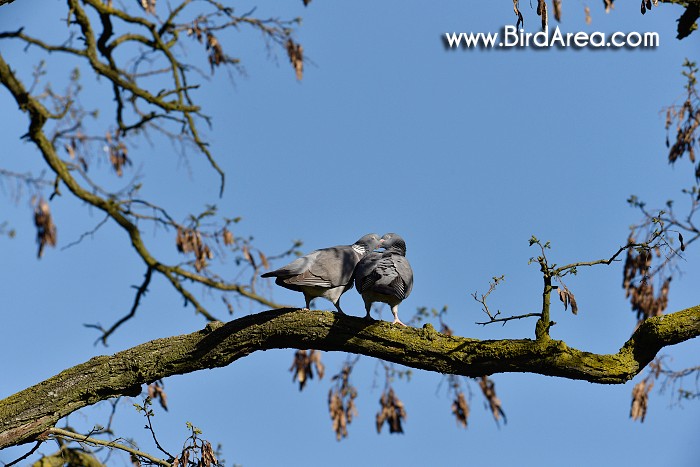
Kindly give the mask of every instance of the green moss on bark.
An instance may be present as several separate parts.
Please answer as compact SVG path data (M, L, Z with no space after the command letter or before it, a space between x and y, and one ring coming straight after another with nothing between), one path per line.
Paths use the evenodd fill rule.
M483 341L439 333L430 324L420 328L404 328L384 322L367 320L328 312L291 309L272 310L248 316L226 323L211 323L203 330L189 334L154 340L113 355L97 357L0 401L0 448L28 442L73 411L111 397L139 394L143 385L168 376L225 366L258 350L294 348L349 352L375 357L419 369L474 377L507 372L524 372L582 380L604 384L621 384L632 378L647 365L660 349L700 335L700 305L685 310L645 321L617 354L600 355L571 348L562 341L550 339L512 339Z

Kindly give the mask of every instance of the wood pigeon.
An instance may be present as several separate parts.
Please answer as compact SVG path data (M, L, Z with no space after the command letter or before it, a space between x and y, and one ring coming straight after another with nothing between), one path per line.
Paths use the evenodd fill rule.
M271 277L276 277L275 283L285 288L303 293L306 304L306 309L309 309L311 300L317 297L324 297L333 303L339 313L343 313L339 302L341 295L353 287L353 273L356 265L365 255L371 252L379 246L381 240L377 234L367 234L352 245L335 246L314 251L295 260L282 268L260 275L264 278Z
M381 239L380 247L386 248L384 252L380 253L374 252L367 255L357 264L354 275L356 288L363 298L367 314L366 318L371 319L370 310L372 302L380 302L387 303L391 308L394 318L393 324L398 324L406 326L398 317L398 305L409 296L413 286L413 271L408 261L405 257L406 251L406 244L402 237L394 233L387 233Z

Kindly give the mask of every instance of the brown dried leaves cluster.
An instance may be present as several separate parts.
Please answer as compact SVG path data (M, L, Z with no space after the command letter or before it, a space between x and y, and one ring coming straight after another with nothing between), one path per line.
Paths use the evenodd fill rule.
M304 350L296 350L294 358L290 371L293 373L293 381L297 380L299 384L299 391L303 390L308 380L313 379L314 375L314 366L320 380L323 378L326 369L321 361L321 353L316 350L309 350L308 353Z
M696 132L700 126L700 100L696 90L697 80L696 76L698 70L694 62L686 60L683 66L687 69L682 73L688 80L686 86L687 96L685 101L679 106L674 106L667 109L665 126L667 131L666 145L669 149L668 161L672 164L687 154L691 164L696 162L695 149L700 143L700 135L696 136ZM676 135L672 146L669 142L668 132L675 122ZM700 161L695 168L695 174L696 180L700 181Z
M168 410L167 401L167 396L164 390L164 383L160 380L154 382L149 385L147 389L148 393L148 397L152 400L158 400L162 408L167 411Z
M301 44L295 43L291 38L286 41L285 47L290 61L295 71L297 80L302 80L303 74L303 48Z
M350 383L349 378L352 369L352 365L346 364L339 374L335 375L332 379L336 381L336 385L329 390L328 399L329 411L332 422L333 429L336 434L336 438L338 441L348 436L347 427L358 414L356 406L354 402L358 394L356 388Z
M497 424L502 417L505 424L507 420L504 411L503 411L500 399L497 397L495 389L495 383L487 376L483 376L478 379L479 388L480 387L484 396L487 400L493 416Z
M216 67L228 64L238 64L241 60L229 56L225 54L222 44L218 39L211 31L207 25L207 20L203 17L199 17L193 21L191 26L186 31L188 36L193 36L200 44L204 44L208 54L207 58L213 75Z
M453 401L451 407L451 412L455 417L457 424L466 429L468 425L468 420L470 413L470 407L462 390L459 381L455 375L449 375L449 382L451 391L454 395ZM506 417L500 399L496 396L495 383L487 375L482 377L474 378L478 383L483 395L486 399L495 422L499 424L501 419L506 423Z
M558 289L558 294L561 301L564 305L566 311L571 304L571 310L574 315L577 315L578 307L573 293L565 286L561 285Z
M198 467L206 467L217 466L218 462L211 444L207 441L202 441L201 446L197 447L195 442L195 446L188 446L184 448L179 456L176 456L172 463L172 467L186 467L190 465L195 465ZM195 457L197 454L196 450L199 450L199 459L195 462L190 460L190 456Z
M210 442L200 438L202 431L191 423L187 421L186 425L192 432L185 442L179 455L175 456L171 464L174 467L210 467L220 465Z
M44 247L47 246L55 247L57 240L57 230L53 220L48 202L42 197L35 203L34 216L34 222L37 230L38 258L42 258Z
M389 428L389 433L403 433L402 422L406 419L407 415L404 405L401 401L395 394L393 388L389 387L389 389L384 391L379 401L381 408L376 417L376 425L377 431L379 434L385 421Z
M110 163L116 174L120 177L123 175L123 167L133 164L128 157L128 150L125 144L117 139L112 137L111 133L106 133L106 139Z
M209 260L213 258L213 253L207 244L202 240L202 236L198 230L178 227L176 241L176 246L179 252L184 254L191 253L195 254L195 261L194 265L196 270L200 271L206 267Z
M630 247L627 251L623 272L623 287L626 297L630 299L632 310L636 312L638 321L642 321L650 317L662 315L668 304L668 295L670 287L671 277L665 279L658 294L656 294L651 279L652 252L646 248L634 248ZM661 254L659 248L655 248L655 253L658 258ZM634 243L634 238L630 237L627 242Z

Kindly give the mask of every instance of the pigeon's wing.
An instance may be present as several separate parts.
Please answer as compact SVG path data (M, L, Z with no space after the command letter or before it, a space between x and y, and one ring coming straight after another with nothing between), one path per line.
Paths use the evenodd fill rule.
M302 257L298 258L292 262L276 270L262 275L261 277L277 277L276 282L280 285L285 285L301 287L305 286L320 287L332 287L331 283L328 279L314 273L312 270L323 250L316 250ZM294 290L300 290L295 287Z
M308 270L312 275L322 279L328 283L330 287L344 286L351 282L354 269L360 258L359 254L350 246L338 246L319 250L314 260L309 266Z
M360 294L367 290L369 290L379 277L378 275L374 274L376 268L381 259L382 255L380 253L372 252L363 257L356 266L354 272L355 286Z
M309 265L313 262L318 251L314 251L304 256L300 257L288 264L276 270L261 275L261 277L278 277L285 278L301 274L309 269Z
M395 270L403 285L401 292L401 295L397 296L402 300L409 296L412 290L413 284L413 272L409 262L404 256L398 255L392 255L392 260Z
M378 293L395 297L401 300L405 299L412 289L413 277L412 271L407 261L403 256L385 253L377 263L373 270L364 280L362 284L365 290L371 290Z

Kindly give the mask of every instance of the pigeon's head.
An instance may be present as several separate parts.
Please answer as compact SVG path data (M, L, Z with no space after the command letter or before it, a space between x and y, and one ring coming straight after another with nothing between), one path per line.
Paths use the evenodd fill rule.
M395 233L387 233L381 238L381 242L380 247L384 248L386 252L397 253L405 257L406 251L406 244L403 238L399 235Z
M365 235L355 242L354 246L355 246L364 251L364 253L368 253L376 249L380 246L381 240L378 234L372 233Z

